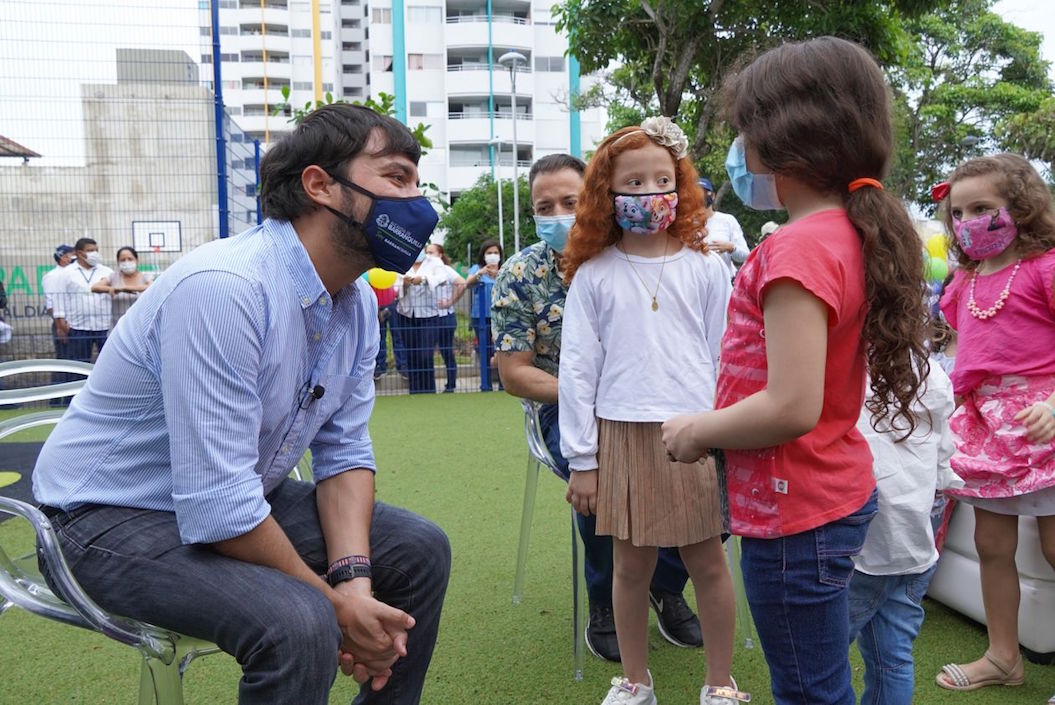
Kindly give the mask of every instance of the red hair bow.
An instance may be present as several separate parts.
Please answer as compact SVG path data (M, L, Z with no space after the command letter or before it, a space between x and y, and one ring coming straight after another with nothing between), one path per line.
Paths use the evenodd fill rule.
M950 184L946 180L931 187L931 195L934 202L940 202L948 196L950 189Z

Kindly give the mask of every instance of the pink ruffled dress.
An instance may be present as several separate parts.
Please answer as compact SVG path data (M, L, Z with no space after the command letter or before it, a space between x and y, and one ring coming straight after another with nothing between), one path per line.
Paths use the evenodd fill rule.
M949 422L958 448L951 461L952 469L965 481L965 486L947 492L970 503L996 513L1040 515L1055 514L1055 442L1040 444L1028 442L1023 425L1013 419L1020 410L1049 397L1055 388L1055 250L1022 261L1003 306L987 318L974 317L968 307L972 272L958 270L942 298L941 307L949 324L958 332L958 346L952 378L955 394L963 400ZM976 278L974 294L975 306L984 311L996 305L1012 274L1014 265Z

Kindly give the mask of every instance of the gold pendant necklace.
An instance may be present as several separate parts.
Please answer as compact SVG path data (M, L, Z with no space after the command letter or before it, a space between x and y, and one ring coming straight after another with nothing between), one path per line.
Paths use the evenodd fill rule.
M658 311L659 306L657 298L667 258L667 254L669 245L669 236L665 243L663 258L660 271L654 291L651 292L651 311ZM644 279L636 269L625 250L620 249L632 270L644 288L647 294L649 294L649 289Z

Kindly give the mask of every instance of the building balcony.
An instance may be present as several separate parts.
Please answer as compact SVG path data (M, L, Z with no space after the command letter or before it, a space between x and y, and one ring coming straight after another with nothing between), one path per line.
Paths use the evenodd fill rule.
M243 3L241 8L232 10L221 10L221 19L223 24L254 25L259 26L261 22L265 24L288 25L289 19L289 12L285 2L279 6L268 1L262 11L260 4L256 3Z
M529 50L534 46L534 28L529 21L509 16L493 15L491 29L493 45L497 47L503 47L503 51L510 48ZM475 15L470 17L462 16L448 17L445 27L445 40L448 47L468 46L477 47L488 45L488 25L486 16Z
M448 59L447 74L447 91L450 96L467 95L488 95L491 88L489 81L488 66L484 64L452 64ZM496 95L511 95L511 84L509 70L496 63L493 76L493 90ZM534 94L534 78L529 66L520 66L517 71L517 94L526 96Z
M279 52L288 56L290 49L290 40L287 34L270 33L266 34L245 34L234 36L222 36L222 52L249 52L259 54L266 50L268 52Z
M281 92L281 87L276 85L270 85L266 91L261 88L245 88L228 90L225 94L225 102L232 104L241 104L245 106L255 105L260 106L266 104L272 108L276 105L285 102Z
M249 79L259 79L262 81L265 76L270 80L274 80L287 83L291 80L292 74L292 68L289 62L280 62L269 60L268 62L256 61L242 61L239 65L241 68L240 72L244 80Z
M489 138L491 131L491 119L485 110L483 113L449 113L446 128L447 143L479 143L482 138ZM508 110L496 112L494 122L494 134L506 139L511 139L512 131L512 112ZM530 144L534 139L527 139L529 135L533 136L533 116L529 113L517 113L517 123L518 143Z

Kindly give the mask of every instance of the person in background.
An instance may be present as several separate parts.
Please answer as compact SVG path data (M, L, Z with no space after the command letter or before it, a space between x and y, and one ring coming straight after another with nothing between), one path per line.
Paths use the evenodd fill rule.
M503 258L502 248L496 240L488 239L481 244L477 262L470 268L466 282L467 288L471 290L471 310L470 321L473 332L479 336L487 336L480 339L487 344L478 346L484 356L489 366L493 366L495 353L494 338L491 329L491 311L490 307L494 283L500 269ZM460 296L459 292L455 297L455 302ZM482 292L477 287L482 287Z
M402 377L407 378L406 369L407 365L406 354L403 346L401 330L398 321L397 311L399 279L403 276L398 274L396 284L384 289L372 288L378 303L378 318L380 334L379 347L375 368L373 376L375 380L379 379L387 373L387 346L386 342L387 332L391 333L393 357L397 371Z
M55 355L56 359L71 359L69 342L67 333L59 329L54 318L55 297L64 294L60 293L60 288L63 277L63 270L72 262L74 255L74 247L67 244L61 244L55 248L53 255L56 265L53 269L44 274L41 280L42 289L44 293L47 312L52 321L51 326ZM63 383L70 380L69 373L51 373L51 384ZM68 399L51 399L48 404L52 406L60 406L68 403Z
M117 252L118 271L111 274L95 283L91 287L92 292L109 294L112 299L112 327L115 327L119 319L125 314L141 293L147 289L153 281L153 275L138 271L138 253L132 246L123 246Z
M53 299L53 315L58 335L68 337L70 359L91 363L93 352L101 352L111 326L112 308L111 297L107 294L93 291L92 286L104 280L108 280L113 271L100 263L97 241L90 238L81 238L74 244L75 262L63 269Z
M508 394L540 402L539 414L542 436L565 481L571 476L568 461L562 456L558 412L558 378L563 314L568 290L559 271L568 233L576 218L575 214L586 166L583 161L566 153L542 156L531 168L528 179L536 228L540 241L513 255L501 268L492 293L492 324L498 369L503 386ZM612 603L613 562L611 537L596 535L596 517L575 513L584 546L584 558L589 606L589 621L585 631L586 645L596 657L611 661L620 661ZM676 646L689 648L703 645L699 622L682 594L689 577L676 549L661 548L650 588L650 603L656 612L661 636Z
M739 223L734 216L715 210L715 190L710 180L704 176L697 181L704 192L705 213L707 217L705 241L710 251L719 253L729 272L730 280L735 276L738 266L744 262L750 251Z
M853 558L855 569L849 585L850 638L856 640L865 665L864 687L860 705L912 705L915 681L912 647L925 617L921 601L937 568L938 554L935 544L935 524L940 525L946 501L942 490L964 484L952 472L949 461L955 449L948 421L955 409L951 381L940 366L931 363L923 394L913 404L920 422L916 430L906 438L885 421L875 430L871 423L872 412L864 406L856 426L869 445L873 458L873 472L877 482L879 509L868 530L862 552Z
M442 263L442 267L437 267L430 282L438 313L437 324L436 343L446 368L446 381L444 393L451 393L455 391L457 375L457 362L454 350L454 342L457 325L457 319L454 310L454 303L464 292L466 284L464 279L453 267L442 245L430 242L426 249L426 254Z
M764 240L775 232L776 232L780 225L773 221L768 221L762 225L760 229L760 235L759 242Z

